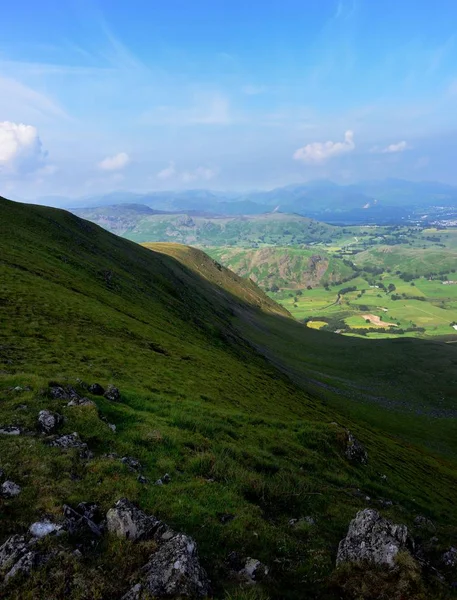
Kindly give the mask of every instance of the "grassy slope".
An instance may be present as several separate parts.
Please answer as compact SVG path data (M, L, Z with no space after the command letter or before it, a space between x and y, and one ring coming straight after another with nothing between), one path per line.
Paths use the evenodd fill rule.
M436 249L406 248L399 246L380 246L365 251L356 255L355 261L358 266L378 266L391 269L394 272L398 270L402 272L418 276L425 275L431 271L438 272L445 272L449 273L451 269L455 269L457 265L457 252L450 248Z
M253 344L299 381L304 372L287 341L297 344L305 331L252 284L247 284L194 249L161 245L151 251L116 237L63 211L17 204L0 199L0 305L1 313L0 368L1 418L4 424L17 424L33 429L39 408L49 407L65 413L64 432L78 431L97 456L86 465L75 456L47 447L38 436L0 437L1 467L24 488L21 496L0 506L0 534L2 539L44 514L61 516L61 504L93 499L106 509L122 494L197 538L203 562L215 582L218 599L232 586L223 567L225 557L232 549L264 560L272 568L268 594L273 598L334 597L327 584L338 542L355 512L367 504L355 491L359 488L374 498L387 497L395 502L386 514L409 523L419 511L437 520L443 547L456 535L455 472L452 459L438 458L373 426L356 425L350 415L339 414L289 380L253 348ZM108 541L80 562L68 554L55 559L59 567L8 589L8 598L76 598L119 597L128 587L128 579L144 561L149 547ZM123 401L116 405L95 397L97 409L118 427L114 435L91 408L67 408L45 395L49 379L75 382L77 378L119 385ZM342 455L342 430L330 422L346 422L369 447L370 466L362 469L348 464ZM169 486L141 486L124 466L101 455L110 450L140 458L145 475L153 481L167 471L173 478ZM319 522L315 529L289 529L289 518L312 514ZM313 361L312 346L321 343L306 332L307 347L299 360ZM220 512L232 512L237 518L223 526L217 517ZM348 360L341 347L336 347L332 358ZM31 385L32 391L12 392L10 387ZM29 408L25 411L16 410L24 402ZM379 473L387 474L387 482L380 479Z
M304 289L309 285L313 286L350 277L354 273L351 267L344 264L342 260L336 259L321 250L296 248L270 247L259 249L224 248L213 248L208 251L210 255L241 276L251 278L263 288L275 285L282 289Z

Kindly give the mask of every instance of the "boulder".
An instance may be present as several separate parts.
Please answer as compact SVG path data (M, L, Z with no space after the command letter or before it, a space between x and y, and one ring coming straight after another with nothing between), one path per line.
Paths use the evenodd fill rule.
M62 415L48 410L40 410L38 417L38 427L43 433L49 434L55 432L62 423L63 419Z
M395 566L395 558L399 551L408 551L413 547L413 543L408 534L407 526L394 524L381 516L376 510L366 509L357 513L356 517L350 523L347 536L339 544L336 562L338 564L346 562L358 562L365 561L379 565Z
M12 481L6 480L0 487L0 496L4 498L12 498L18 496L21 492L21 487L17 484Z
M53 533L59 532L62 528L61 526L51 522L48 520L41 521L35 522L29 527L29 532L33 537L38 538L42 538L47 536Z
M111 401L115 402L120 400L120 393L118 389L118 388L111 384L109 384L106 390L103 395L107 399Z
M22 431L19 427L13 426L2 426L4 427L0 427L0 434L5 435L19 435L23 432Z
M44 554L38 551L36 547L36 537L28 541L25 536L19 535L12 535L0 548L0 569L4 574L4 582L7 582L18 574L29 575L32 569L37 567L45 563L51 558L52 554Z
M105 392L104 388L99 384L98 383L94 383L89 386L88 390L91 394L99 396L103 396Z
M147 515L126 498L121 498L108 512L106 516L107 520L107 530L118 537L128 539L132 541L152 539L162 524L156 517Z
M443 564L447 567L457 567L457 548L453 547L450 548L450 549L443 554L442 559Z
M142 583L136 585L124 596L122 600L135 600L144 597L165 598L188 598L205 597L210 594L210 584L206 573L200 564L195 541L187 535L179 533L166 542L151 556L149 562L142 568L143 578Z
M74 400L79 398L79 395L73 387L69 386L62 386L56 383L52 383L49 387L49 393L51 398L55 399L70 400Z
M354 436L348 429L347 432L347 439L346 443L345 456L352 462L358 463L364 465L368 464L368 456L367 452L365 448Z
M246 583L253 584L266 578L269 571L268 567L255 558L248 557L243 568L237 573Z

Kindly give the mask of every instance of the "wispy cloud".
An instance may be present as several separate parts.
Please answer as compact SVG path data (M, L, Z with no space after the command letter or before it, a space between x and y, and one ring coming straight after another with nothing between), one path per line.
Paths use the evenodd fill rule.
M322 162L330 158L353 151L355 148L355 144L353 140L354 136L352 130L345 131L344 142L335 142L331 141L323 142L314 142L306 145L296 150L293 156L294 159L308 163L314 163Z
M200 166L193 170L180 171L177 169L174 161L170 161L169 165L165 168L157 173L156 178L163 181L179 181L187 184L192 182L203 181L208 181L216 177L218 173L218 169L214 169L206 167Z
M403 140L396 143L392 143L384 147L374 146L370 149L370 153L378 153L385 154L400 153L405 151L411 149L411 146L404 140Z

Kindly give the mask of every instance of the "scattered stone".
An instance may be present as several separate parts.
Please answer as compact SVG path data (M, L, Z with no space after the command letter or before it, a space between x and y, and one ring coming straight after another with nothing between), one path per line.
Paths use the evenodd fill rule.
M101 456L104 458L106 458L114 460L119 459L119 455L116 453L106 453Z
M20 386L15 386L17 387L14 387L12 391L18 393L22 392L23 390L24 389Z
M38 426L40 430L47 434L54 433L63 422L63 418L60 414L46 410L40 410L38 417Z
M132 457L125 456L121 458L121 462L125 464L131 471L137 471L141 470L141 463L136 459Z
M88 502L82 502L74 509L68 505L64 505L63 509L65 520L63 527L66 530L72 535L79 536L84 536L86 535L100 537L103 529L102 516L98 506L96 503Z
M104 389L101 385L97 383L94 383L90 385L88 389L89 393L94 394L92 395L102 396L106 393Z
M387 476L385 474L381 474L380 477L381 480L385 481L387 480Z
M5 426L0 428L0 434L7 435L19 435L23 432L22 431L19 427L13 426Z
M24 404L20 404L15 407L15 410L19 410L24 411L28 410L28 405Z
M347 432L347 440L345 452L345 455L350 461L365 465L368 463L368 456L367 452L365 448L353 435L348 429Z
M156 517L147 515L126 498L121 498L108 512L106 516L107 520L107 528L109 532L121 538L125 538L132 541L152 539L162 523Z
M12 498L18 496L22 491L20 486L12 481L8 480L1 485L0 490L0 495L4 498Z
M95 402L85 397L80 398L80 397L72 399L68 402L67 407L82 406L96 406Z
M116 425L109 423L106 417L103 415L99 413L99 416L100 420L101 420L108 425L109 429L114 433L116 432Z
M42 538L59 531L63 528L61 526L51 522L48 519L43 521L35 522L29 528L30 534L36 538Z
M50 446L60 448L65 450L70 449L80 449L80 458L92 458L93 454L88 448L87 444L81 441L78 433L76 432L70 434L66 434L59 437L50 443Z
M166 474L155 482L155 485L166 485L170 483L171 482L171 478L169 474L167 472Z
M238 574L246 583L253 584L264 579L268 574L269 570L267 566L262 563L258 560L250 557L248 557L245 563L244 568L239 571Z
M430 531L436 531L436 528L433 522L424 516L420 515L418 515L414 520L414 525L419 528L422 529Z
M219 520L222 524L225 524L230 522L235 519L235 515L230 513L218 513L217 516Z
M294 518L289 520L289 523L288 523L290 527L296 527L296 526L301 524L302 523L306 523L310 526L314 526L316 523L314 518L310 516L306 516L306 517L298 519L299 518Z
M57 384L50 384L50 394L53 399L71 400L75 400L79 399L79 395L73 387L69 386L64 387Z
M451 547L448 551L443 554L442 559L443 564L448 567L457 567L457 548L453 547Z
M140 474L137 478L137 481L142 484L148 484L149 482L149 480L147 478Z
M376 510L366 509L358 512L355 518L351 521L346 538L340 542L337 555L336 563L367 561L379 565L387 565L392 568L395 564L395 558L399 551L408 550L413 547L413 543L408 534L407 526L394 524L381 516Z
M187 535L179 533L162 545L151 557L149 561L143 568L144 580L143 584L136 584L122 599L129 600L140 599L143 593L158 598L183 598L207 597L210 593L210 584L206 573L200 564L195 541Z
M118 389L114 385L110 384L109 384L106 390L103 395L107 399L111 401L116 402L120 400L120 393Z
M108 426L113 433L116 433L116 425L114 424L108 423Z

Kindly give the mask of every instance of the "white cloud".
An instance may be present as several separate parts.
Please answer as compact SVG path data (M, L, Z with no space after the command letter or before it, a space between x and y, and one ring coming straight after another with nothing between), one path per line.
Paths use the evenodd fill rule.
M402 152L410 148L410 147L405 140L395 143L389 145L381 150L382 153L395 153Z
M24 174L34 171L43 165L46 155L42 147L42 143L39 137L36 127L27 124L4 121L0 123L0 172L6 172L12 174Z
M324 143L320 142L314 142L296 150L293 156L294 160L300 160L304 162L322 162L330 158L353 151L355 147L353 139L353 132L349 130L345 132L344 138L344 142L336 142L328 141Z
M216 170L201 166L193 170L180 171L176 168L175 164L172 160L167 167L157 173L156 177L161 180L171 180L180 181L184 183L190 183L196 181L208 181L214 178L219 172Z
M101 170L110 171L115 171L124 169L130 162L130 158L128 154L124 152L122 152L112 156L107 157L98 164L98 166Z
M172 160L169 164L169 166L165 168L158 173L157 174L157 178L163 180L167 180L172 178L176 175L176 171L175 164Z

